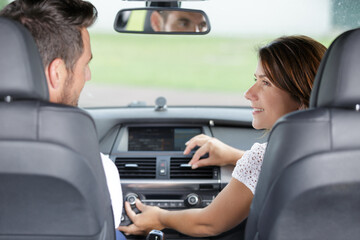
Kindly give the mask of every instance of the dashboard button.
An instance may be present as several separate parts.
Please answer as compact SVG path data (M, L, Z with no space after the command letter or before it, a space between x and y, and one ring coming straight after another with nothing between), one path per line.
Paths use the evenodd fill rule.
M167 161L165 160L160 160L159 169L159 175L162 176L166 176L167 174Z

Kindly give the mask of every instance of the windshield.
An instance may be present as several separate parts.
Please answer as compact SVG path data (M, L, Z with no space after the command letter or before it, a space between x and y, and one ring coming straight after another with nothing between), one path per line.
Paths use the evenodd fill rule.
M360 2L356 0L231 0L189 1L182 2L181 8L200 9L207 13L212 28L208 35L160 35L116 33L113 28L115 16L121 8L145 7L145 2L112 0L90 0L98 10L98 21L89 30L91 39L93 58L90 64L92 75L91 81L87 82L80 98L79 107L131 106L153 106L157 97L166 97L168 106L248 106L249 102L244 97L244 93L253 84L254 74L257 63L257 48L280 36L296 34L307 35L321 42L326 46L340 33L348 29L358 27L360 23ZM8 1L0 0L0 8Z

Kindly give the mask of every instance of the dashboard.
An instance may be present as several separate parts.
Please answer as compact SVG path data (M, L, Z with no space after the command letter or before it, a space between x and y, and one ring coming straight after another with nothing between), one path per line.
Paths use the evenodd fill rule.
M123 192L124 200L134 204L136 198L140 199L143 203L171 210L206 207L226 185L230 181L233 166L217 167L205 167L192 170L188 164L195 150L188 155L183 155L185 144L190 138L202 133L217 138L227 144L245 150L250 148L254 142L265 142L264 132L254 130L251 126L251 110L247 108L171 108L166 111L158 112L151 108L131 109L108 108L110 109L90 109L86 110L93 116L98 130L100 146L102 152L109 155L116 165L119 171ZM210 238L192 238L171 230L164 230L167 239L242 239L244 226L239 226L238 228L218 236ZM130 222L127 216L123 214L122 224L127 226ZM136 236L128 236L128 239L144 239Z

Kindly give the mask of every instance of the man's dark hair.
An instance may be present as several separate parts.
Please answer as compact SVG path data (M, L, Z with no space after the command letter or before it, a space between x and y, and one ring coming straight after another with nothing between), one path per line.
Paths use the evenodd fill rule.
M60 58L65 62L67 69L72 71L75 64L82 54L84 49L81 32L81 28L86 28L92 25L95 21L97 17L97 10L92 4L86 1L78 0L16 0L9 4L0 12L0 16L6 17L12 19L21 23L29 30L38 46L43 61L44 67L48 66L55 58Z
M158 11L158 12L162 17L164 21L164 23L166 23L168 19L168 17L171 11L167 11L162 10Z

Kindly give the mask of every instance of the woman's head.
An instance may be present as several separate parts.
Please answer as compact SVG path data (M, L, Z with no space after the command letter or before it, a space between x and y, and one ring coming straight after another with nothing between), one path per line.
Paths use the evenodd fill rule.
M276 120L283 115L292 111L299 109L307 108L309 104L310 95L315 76L321 60L327 48L320 43L306 36L289 36L279 38L273 41L269 44L259 49L259 60L257 69L255 74L256 82L246 93L245 97L250 100L253 108L253 126L258 129L271 129Z

